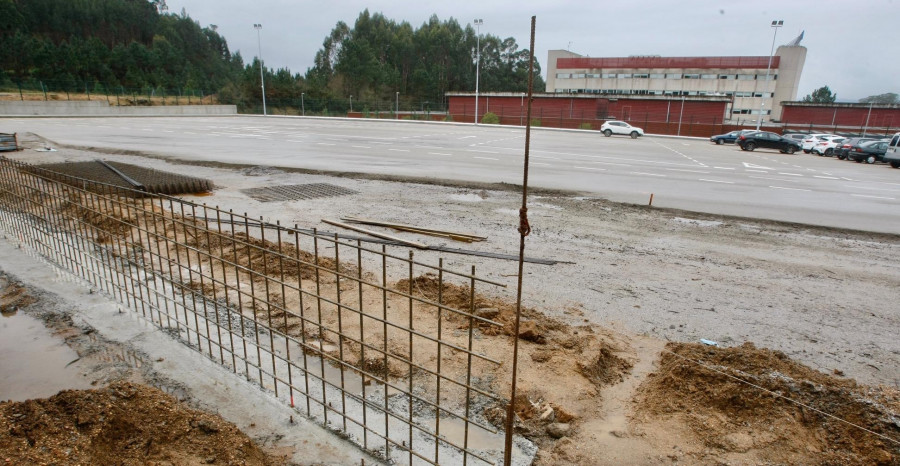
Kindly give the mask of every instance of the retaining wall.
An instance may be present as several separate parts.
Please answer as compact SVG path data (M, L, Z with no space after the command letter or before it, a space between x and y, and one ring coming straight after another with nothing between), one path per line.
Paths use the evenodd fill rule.
M0 116L165 116L169 115L176 116L231 115L237 114L236 105L196 105L164 106L112 106L104 101L0 101Z

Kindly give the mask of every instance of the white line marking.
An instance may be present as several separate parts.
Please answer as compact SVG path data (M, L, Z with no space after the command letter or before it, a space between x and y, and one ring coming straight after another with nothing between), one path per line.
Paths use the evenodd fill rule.
M707 174L710 172L706 171L692 170L683 169L665 168L664 170L672 171L687 172L694 173Z
M763 173L768 173L767 171L763 170L745 170L746 172Z
M798 182L801 180L788 179L784 179L769 177L753 176L749 176L749 178L758 179L770 180L788 182Z
M605 171L607 170L602 168L584 167L579 166L575 166L572 168L579 169L590 170L601 171Z
M823 179L836 180L840 179L838 177L824 176L813 176L814 178Z
M362 146L354 145L350 147L355 148L368 149L372 149L371 148L370 146Z
M640 175L652 176L663 177L667 177L667 175L662 174L658 174L642 172L630 172L631 174Z
M497 154L500 152L495 151L491 151L477 150L469 149L468 152L484 153L493 154Z
M880 199L891 200L895 200L895 198L878 196L867 195L855 194L851 194L851 196L856 197L867 198Z
M724 167L720 167L716 166L712 168L726 170L735 170L735 168Z
M530 156L533 158L545 159L556 160L560 160L560 158L554 157L541 156L535 155Z
M337 144L329 143L323 143L319 142L321 143L316 143L319 145L334 146Z
M535 165L548 166L552 166L552 164L546 163L535 162L531 162L530 165Z
M800 174L790 173L782 172L778 172L779 175L794 176L802 177L804 175Z
M473 156L474 159L491 160L496 161L500 159L494 158L485 157Z
M403 149L396 149L390 148L387 150L391 151L402 152L410 152L409 150Z
M699 181L703 181L717 183L730 184L734 184L734 182L726 181L715 180L705 179L699 179Z
M427 153L430 155L451 156L453 154L447 153L442 153L432 152Z
M803 191L807 192L811 192L811 190L798 188L783 187L775 186L769 186L769 188L787 190Z
M475 138L477 136L466 136L458 138L459 140L471 138Z

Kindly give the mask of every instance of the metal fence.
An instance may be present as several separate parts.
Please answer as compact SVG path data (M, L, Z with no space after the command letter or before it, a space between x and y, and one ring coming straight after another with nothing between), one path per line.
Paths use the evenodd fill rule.
M417 260L413 252L394 254L385 247L264 222L232 211L62 175L0 156L0 228L58 266L83 279L193 349L267 391L297 411L338 432L381 458L403 463L493 463L503 456L502 448L473 449L471 439L498 433L480 414L481 408L503 401L481 375L493 372L500 363L485 355L476 333L501 324L476 315L476 296L484 289L503 285L478 277L474 268L461 273L444 267L442 258L432 265Z

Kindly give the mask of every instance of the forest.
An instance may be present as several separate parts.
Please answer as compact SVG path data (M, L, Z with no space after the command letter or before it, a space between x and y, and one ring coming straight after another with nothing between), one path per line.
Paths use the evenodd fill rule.
M236 104L241 112L261 112L260 61L245 63L240 53L232 52L214 24L204 27L185 12L168 13L164 0L0 0L0 91L9 91L78 92L114 94L216 96L216 102ZM349 109L351 95L358 111L382 111L392 109L397 95L402 108L436 110L445 108L447 92L475 90L476 49L480 46L480 89L485 92L524 92L527 86L529 50L520 49L514 38L503 39L486 33L479 36L471 25L461 25L455 19L443 20L433 16L419 27L364 10L352 26L338 21L315 55L314 65L302 74L283 68L264 68L267 105L296 113L302 107L308 113L344 112ZM535 59L535 89L544 89L539 65Z

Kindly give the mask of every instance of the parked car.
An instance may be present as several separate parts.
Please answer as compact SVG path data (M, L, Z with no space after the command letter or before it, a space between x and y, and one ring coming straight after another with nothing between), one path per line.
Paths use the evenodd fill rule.
M878 141L873 141L865 142L859 145L852 147L848 154L848 159L858 162L864 162L871 164L875 163L877 161L883 161L889 142L880 140Z
M633 139L644 135L644 132L642 128L632 126L626 122L620 121L606 121L601 127L601 132L608 137L614 134L628 135Z
M836 137L837 135L830 134L826 133L822 133L818 134L811 134L806 137L802 142L801 147L804 153L810 153L812 148L825 137L830 136Z
M735 143L738 137L742 134L750 133L751 132L755 132L755 130L736 130L725 134L717 135L710 137L710 141L719 145L724 144L731 144Z
M825 137L811 149L811 153L817 154L821 156L832 156L836 147L837 147L847 138L839 137Z
M782 153L792 154L801 148L800 143L791 139L783 137L775 133L769 132L761 131L740 135L737 141L742 150L748 151L752 151L758 148L778 149Z
M846 139L839 145L834 148L834 154L838 159L845 160L847 157L850 150L854 145L858 145L864 142L879 140L876 138L865 138L857 137L855 138L850 138Z
M893 134L890 140L884 156L883 157L883 161L890 164L894 168L900 168L900 132Z
M802 145L802 141L808 137L809 133L787 132L788 133L783 133L783 137L791 139L801 143Z

